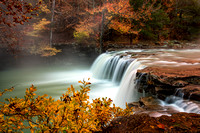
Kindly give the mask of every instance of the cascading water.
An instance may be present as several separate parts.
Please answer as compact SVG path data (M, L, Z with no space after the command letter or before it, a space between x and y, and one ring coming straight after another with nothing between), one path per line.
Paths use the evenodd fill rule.
M171 105L176 106L181 109L182 112L195 113L196 113L200 114L200 103L188 100L183 99L184 93L180 90L182 89L177 89L174 95L172 96L167 97L164 102L165 107L167 105Z
M130 59L129 57L131 57L126 55L124 56L118 55L118 53L104 53L99 56L93 64L91 68L92 73L94 78L106 80L110 80L114 83L119 84L122 78L124 73L130 64L134 59Z
M117 95L115 99L114 100L116 105L121 107L125 107L125 103L128 102L137 101L142 95L139 94L135 88L135 82L136 74L138 69L144 68L144 66L138 61L136 59L130 58L130 55L126 55L125 52L115 52L117 53L112 52L110 53L106 53L102 54L98 57L94 63L91 68L92 74L93 72L93 77L97 78L98 79L109 80L118 85L119 85L119 90Z
M184 60L191 60L191 58L200 61L200 58L195 56L200 54L200 50L184 50L180 51L176 50L128 50L121 51L109 52L102 54L96 59L91 68L90 72L87 66L85 69L85 65L80 65L82 61L83 64L88 61L89 57L80 56L69 49L66 50L71 60L67 59L65 60L66 55L64 55L64 60L60 60L60 64L56 61L51 63L48 67L37 64L42 61L37 62L35 66L38 67L29 67L30 64L36 62L32 60L26 58L32 62L28 62L22 58L23 62L21 65L26 67L19 69L12 69L4 71L0 71L1 78L0 79L0 88L8 88L14 85L15 89L12 93L5 93L0 101L5 98L14 97L24 97L24 88L28 88L30 84L34 84L38 89L38 95L48 94L56 99L59 99L61 94L65 93L66 87L72 84L76 86L73 86L78 89L77 81L83 79L91 78L91 90L89 94L91 99L102 97L108 97L114 100L115 104L121 107L125 107L125 102L129 102L138 101L139 97L147 96L143 89L144 94L138 93L136 84L140 84L140 75L136 76L137 70L142 69L144 65L148 67L153 66L165 67L166 65L170 65L170 67L177 67L181 65L192 66L200 66L200 63L184 62ZM180 99L181 100L175 100L170 103L165 102L165 105L171 105L176 102L177 106L184 109L180 111L198 112L198 106L195 110L196 105L199 106L199 104L195 102L195 104L191 104L190 101L185 101ZM133 59L131 55L139 55L137 59ZM184 101L187 105L182 104L182 101ZM72 54L76 55L75 57L71 57ZM91 71L95 78L92 78ZM182 96L182 94L178 94L176 95ZM188 54L191 57L187 57ZM19 65L19 62L15 63ZM181 91L176 92L180 93Z
M145 97L145 93L143 89L143 93L139 93L137 88L136 86L140 81L137 80L136 74L138 69L142 69L149 66L158 64L159 66L163 66L170 65L175 67L181 65L191 65L193 64L185 63L181 63L173 62L173 64L169 61L164 61L164 56L172 58L170 52L175 54L174 50L164 50L166 55L163 55L163 54L162 50L139 50L137 51L121 51L109 52L102 54L96 59L91 68L92 73L94 78L108 81L113 83L117 85L117 92L115 97L114 102L117 106L123 107L124 109L126 101L127 103L131 102L138 101L140 97ZM183 100L183 94L179 93L182 91L178 90L177 91L177 95L181 97L170 96L163 102L163 106L173 106L177 107L179 111L184 112L200 113L200 107L198 103L195 103L188 100ZM144 58L133 59L129 53L128 52L138 52L155 53L155 52L159 53L161 58L159 61L159 56L154 57L148 56ZM173 56L177 59L179 57ZM108 93L112 93L114 92L110 92ZM179 52L182 53L182 51Z
M135 101L136 101L140 100L138 99L143 95L139 93L138 92L136 89L136 82L135 84L136 78L136 74L138 69L144 68L144 67L140 62L135 59L129 66L126 71L122 79L121 84L120 84L118 93L116 97L116 105L120 106L124 108L125 106L126 101L127 103Z

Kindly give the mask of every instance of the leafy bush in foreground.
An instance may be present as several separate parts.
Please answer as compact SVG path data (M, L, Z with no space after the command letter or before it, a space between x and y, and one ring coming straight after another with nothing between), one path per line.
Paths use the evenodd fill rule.
M47 97L47 95L40 96L36 96L35 92L36 88L32 85L29 89L26 90L24 98L10 98L5 100L8 102L0 102L0 132L23 132L23 129L30 129L31 132L43 132L47 133L64 132L87 132L102 131L105 127L109 125L112 120L116 117L121 116L126 116L131 114L132 112L130 108L122 109L119 107L115 107L114 103L112 108L111 106L112 100L105 98L100 99L100 98L94 100L90 104L88 93L90 90L90 86L87 86L91 83L83 80L78 82L82 84L80 91L75 91L74 87L71 84L71 87L67 89L66 93L61 96L59 100L55 100L51 97ZM0 96L7 91L12 91L13 88L9 89L6 89L2 92L0 92Z

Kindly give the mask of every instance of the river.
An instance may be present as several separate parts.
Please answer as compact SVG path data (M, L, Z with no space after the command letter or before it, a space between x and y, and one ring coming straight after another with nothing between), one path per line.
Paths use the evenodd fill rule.
M25 56L21 56L15 59L8 54L1 54L1 64L4 65L0 67L0 90L8 88L13 87L15 88L13 92L9 92L2 96L0 101L3 101L4 98L15 97L23 97L25 93L26 88L30 87L33 84L37 89L36 94L41 95L46 94L53 97L53 98L58 99L67 89L71 85L75 86L76 91L80 89L78 82L80 80L86 80L90 77L91 86L91 90L89 94L91 100L100 97L107 97L112 99L116 105L124 108L126 102L138 101L140 97L148 96L149 94L142 93L138 93L135 86L136 74L138 69L142 69L146 67L151 66L157 65L163 67L169 66L174 67L180 66L189 67L192 65L197 67L200 66L199 60L200 60L199 56L200 50L175 50L171 49L165 50L125 50L114 52L109 52L99 55L93 50L95 49L91 50L80 48L66 47L62 50L64 51L53 57ZM145 54L145 57L139 57L134 59L129 55L137 53L141 53ZM195 60L198 63L191 63L187 61ZM196 107L196 113L200 111L199 107ZM177 104L182 104L182 100ZM181 109L180 111L185 111Z
M62 49L62 53L58 53L55 57L41 57L37 55L36 56L30 55L25 55L21 54L17 57L15 57L11 54L7 53L1 49L0 57L1 61L0 72L0 90L1 90L13 87L16 88L11 92L5 93L1 98L0 96L0 101L4 101L4 98L14 97L18 97L23 98L26 88L28 88L33 84L37 89L36 94L39 95L47 94L58 100L62 94L72 85L78 90L80 89L78 81L81 80L91 78L90 81L91 83L90 100L99 97L108 97L114 99L117 87L117 86L105 80L97 80L92 77L90 70L92 64L95 59L99 54L93 50L84 49L67 46Z

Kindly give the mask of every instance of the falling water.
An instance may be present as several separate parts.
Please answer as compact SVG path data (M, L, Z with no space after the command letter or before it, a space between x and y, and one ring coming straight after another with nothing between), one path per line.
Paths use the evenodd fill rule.
M100 79L107 80L109 80L118 85L119 89L119 90L115 99L114 100L116 105L121 107L125 107L125 103L128 102L136 101L144 94L139 94L137 90L135 90L135 84L136 74L138 69L144 68L144 66L136 59L130 58L130 56L128 55L123 55L125 56L119 55L119 53L118 52L114 53L112 52L110 53L105 53L99 56L96 60L92 66L91 70L93 74L93 77Z
M182 109L182 112L195 113L200 113L200 103L199 103L196 101L190 101L189 97L188 99L183 99L184 95L184 93L183 93L181 88L180 88L176 90L174 94L175 95L169 96L165 99L164 105L171 105L176 106L181 109Z
M166 106L170 105L175 106L179 108L180 108L181 112L194 113L199 113L200 115L200 103L194 101L186 100L182 99L184 98L179 97L172 95L174 96L171 96L167 97L164 103L165 107Z
M111 52L105 53L100 55L93 64L91 68L92 74L93 72L93 77L97 78L98 79L110 81L115 84L116 84L118 89L113 91L117 92L115 97L114 102L117 106L123 107L124 109L126 101L127 103L131 102L138 101L140 97L145 97L145 93L143 89L143 93L139 93L136 84L139 84L140 81L136 80L137 79L136 74L138 69L142 69L148 66L155 65L157 64L161 66L172 65L176 66L185 65L191 65L193 64L185 63L181 63L170 61L163 61L163 54L159 56L162 57L160 61L157 55L157 57L156 58L149 56L149 57L134 59L129 55L125 53L128 51L119 51L117 52ZM173 106L177 107L179 111L181 111L193 113L200 113L200 104L196 102L194 102L187 100L183 100L184 95L180 89L177 89L176 94L176 96L169 96L163 103L164 106ZM165 52L165 56L172 58L171 53L176 53L172 50L168 50L169 53L166 53ZM181 55L185 51L180 51ZM151 52L149 51L141 51L144 52ZM175 58L179 58L176 55ZM133 51L136 52L140 52L138 51ZM178 96L180 97L175 97Z
M134 59L130 59L129 57L131 56L121 56L117 54L119 53L104 53L99 56L93 64L91 68L92 74L93 72L93 77L98 79L109 80L116 84L119 84L126 70L130 64Z
M90 100L99 97L108 97L114 99L114 103L118 106L125 107L125 103L128 102L138 101L139 98L145 96L145 91L143 94L138 92L136 85L140 82L139 77L135 77L138 69L142 69L147 66L155 65L166 66L166 62L170 61L160 62L170 58L173 62L172 57L178 59L178 53L181 54L183 59L187 58L183 56L185 56L184 51L172 51L170 55L170 50L162 52L154 57L149 56L149 57L133 59L129 53L143 52L150 53L156 53L156 50L128 50L121 51L109 52L102 54L96 59L91 68L92 76L91 80L92 86L91 84ZM38 87L38 94L42 95L47 94L53 96L54 98L58 97L67 90L65 88L72 84L77 84L77 80L80 80L86 77L91 77L90 71L84 69L77 65L81 60L82 56L80 57L72 58L74 62L76 59L78 63L75 63L63 65L48 67L48 69L45 67L42 68L40 67L33 69L14 70L4 71L0 72L1 77L0 80L0 88L9 88L11 85L16 87L15 91L10 95L5 95L5 97L13 97L18 96L23 97L24 93L24 88L30 87L27 85L33 84ZM165 106L171 105L175 105L178 107L183 109L182 111L199 113L199 104L188 100L184 100L181 98L183 94L178 94L182 92L177 90L177 95L181 96L177 99L173 99L169 102L170 96L165 102ZM175 67L181 65L178 62L173 64L168 63L171 66ZM197 65L199 64L186 63L187 66L193 65ZM86 63L86 59L82 61ZM77 66L78 70L74 68ZM200 60L198 57L197 60ZM194 58L193 56L190 58ZM158 57L162 57L161 59ZM198 53L198 51L195 52Z
M129 66L126 71L121 82L120 87L119 85L119 89L115 102L116 100L116 105L123 107L125 107L125 103L127 102L127 103L135 101L136 101L140 100L138 99L143 95L139 93L137 89L136 91L136 74L138 69L144 68L144 67L139 61L135 60L129 65Z

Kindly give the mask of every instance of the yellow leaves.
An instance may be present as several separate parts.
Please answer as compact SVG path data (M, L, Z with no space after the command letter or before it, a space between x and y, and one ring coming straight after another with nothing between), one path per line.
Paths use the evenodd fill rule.
M80 23L75 29L74 36L79 41L83 41L81 40L87 39L96 33L100 33L99 29L95 29L95 27L97 27L101 26L101 19L102 19L101 15L104 10L105 12L105 23L108 23L108 27L112 29L116 30L122 34L133 34L138 35L141 29L141 27L145 27L144 23L151 18L151 13L157 10L158 8L153 4L156 4L156 0L149 3L149 0L144 1L142 6L137 9L139 10L133 10L133 7L130 5L129 0L116 0L118 1L107 2L101 6L92 10L87 10L87 12L91 15L90 17L85 19L85 21ZM100 19L95 23L94 24L94 19L96 16L100 16ZM98 37L94 38L98 40Z
M46 27L49 23L50 25L50 21L49 21L45 18L44 18L38 22L33 24L33 31L28 32L27 35L32 36L38 37L37 36L40 34L38 33L44 30L48 28Z
M58 53L62 51L53 47L50 47L48 44L44 43L40 43L38 46L36 45L31 46L29 49L31 54L38 54L44 57L52 56L57 54Z
M155 127L151 125L150 126L153 130Z
M1 93L0 91L0 96L1 96L8 91L9 92L13 91L14 89L14 87L9 88L11 89L4 89Z
M34 130L33 129L29 130L32 132L30 133L34 133Z
M53 48L48 45L47 46L41 49L41 56L45 56L46 57L55 55L60 52L62 51L55 48Z
M31 92L33 92L37 90L33 85L32 85L29 90Z
M118 31L123 34L124 33L129 33L130 29L131 31L131 27L130 23L124 20L121 21L121 22L116 19L115 19L111 21L110 28L112 28Z
M5 104L0 108L0 112L4 112L6 114L0 114L0 125L2 128L2 132L7 131L7 126L9 125L11 129L19 130L29 128L31 132L39 131L50 132L50 131L59 132L65 131L70 132L89 132L102 131L101 127L108 125L113 118L114 120L114 116L127 115L129 110L124 110L120 108L115 106L111 107L112 100L107 98L101 98L95 99L91 104L89 101L89 96L87 95L90 89L89 86L90 82L84 80L78 82L82 84L80 91L75 91L75 88L73 86L69 87L66 93L62 95L61 100L54 101L51 97L45 98L48 95L38 96L37 98L33 98L34 94L33 92L37 90L33 85L28 89L26 91L25 99L15 98L11 98L8 100L9 104ZM23 121L28 121L29 125L27 126L23 125ZM13 128L12 125L17 125Z
M48 14L52 12L48 9L48 8L46 4L42 4L41 6L40 4L40 10L43 12Z

